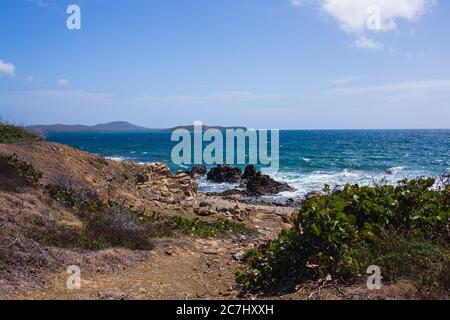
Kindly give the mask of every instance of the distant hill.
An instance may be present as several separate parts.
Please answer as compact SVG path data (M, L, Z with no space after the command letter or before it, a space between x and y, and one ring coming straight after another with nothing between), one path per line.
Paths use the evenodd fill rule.
M149 131L153 129L151 129L134 125L130 123L123 121L116 121L102 124L98 124L93 126L79 125L66 125L62 124L44 125L38 125L30 126L26 127L26 129L44 134L58 132L132 132Z
M177 129L186 129L190 131L194 130L194 125L178 126L172 128L162 129L147 128L139 126L123 121L116 121L102 124L98 124L93 126L81 125L66 125L62 124L44 125L34 125L25 127L25 129L42 134L68 132L134 132L157 131L171 131ZM221 130L232 129L241 129L246 130L246 127L236 127L214 126L203 126L203 130L211 129L212 128Z

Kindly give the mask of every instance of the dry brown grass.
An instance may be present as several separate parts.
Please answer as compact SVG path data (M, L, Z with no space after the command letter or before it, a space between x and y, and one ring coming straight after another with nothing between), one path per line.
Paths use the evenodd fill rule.
M85 272L111 271L131 265L140 260L147 254L143 251L135 251L113 248L101 250L88 250L79 245L85 228L81 220L70 210L47 196L38 188L32 186L6 163L0 160L0 227L1 231L0 236L0 294L7 294L42 284L43 278L48 272L65 270L69 265L78 265ZM47 236L51 236L55 242L51 245L40 240ZM119 229L120 225L114 228Z

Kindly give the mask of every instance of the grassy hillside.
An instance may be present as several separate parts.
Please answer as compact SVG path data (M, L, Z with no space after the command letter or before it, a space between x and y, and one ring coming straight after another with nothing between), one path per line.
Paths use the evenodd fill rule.
M0 143L4 144L8 144L24 142L36 140L39 138L37 135L29 131L27 131L16 126L8 124L0 123Z

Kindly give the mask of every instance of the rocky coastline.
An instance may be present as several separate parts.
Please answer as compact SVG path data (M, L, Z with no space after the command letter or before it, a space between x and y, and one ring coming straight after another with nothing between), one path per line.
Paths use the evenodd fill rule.
M291 215L298 211L298 203L292 202L281 204L261 200L281 192L293 190L289 185L277 181L249 166L242 170L228 166L217 166L208 171L203 167L195 167L188 172L172 173L167 165L162 163L146 164L110 160L60 144L43 141L33 141L13 144L0 144L0 262L0 299L228 299L257 298L258 294L242 296L242 288L236 283L235 274L242 262L245 251L265 244L277 238L281 230L292 229ZM343 293L347 299L376 299L412 297L413 288L408 284L391 284L382 292L368 292L364 283L344 287L331 283L319 296L331 299L341 299ZM198 193L198 178L205 177L211 181L237 183L239 188L220 193ZM311 282L288 292L274 293L272 297L278 299L309 299L317 290L317 285ZM66 268L72 265L79 266L83 273L82 290L69 290L66 286L67 275Z

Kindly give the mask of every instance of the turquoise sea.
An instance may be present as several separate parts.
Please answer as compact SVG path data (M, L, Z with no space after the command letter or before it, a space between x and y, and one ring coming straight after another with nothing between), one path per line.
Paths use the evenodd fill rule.
M450 129L441 130L334 130L312 131L280 131L280 171L269 173L276 179L287 182L297 189L297 192L279 195L283 197L301 196L310 191L321 190L325 183L333 186L348 183L370 184L385 179L389 182L395 182L403 178L411 178L421 176L438 176L450 169ZM171 132L156 131L148 132L104 133L100 132L78 133L52 133L46 138L50 141L63 143L85 151L97 154L119 161L128 160L142 163L157 162L166 162L174 170L187 170L189 166L176 166L171 163L171 151L176 142L171 142ZM220 191L234 186L226 184L213 184L201 179L200 184L200 191Z

